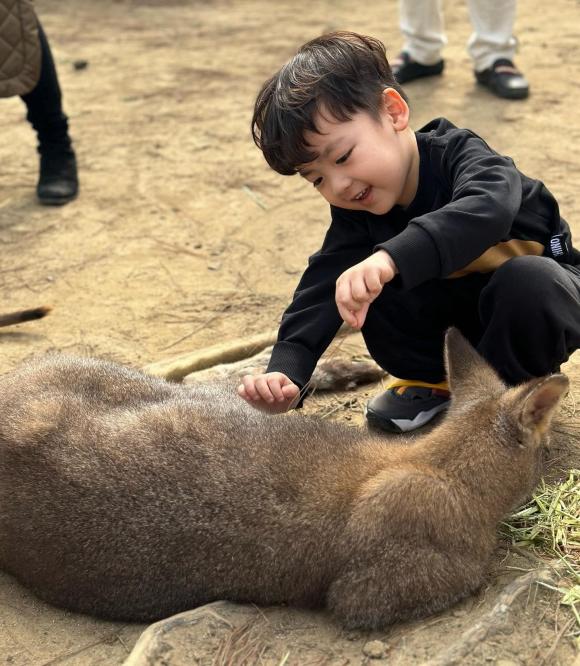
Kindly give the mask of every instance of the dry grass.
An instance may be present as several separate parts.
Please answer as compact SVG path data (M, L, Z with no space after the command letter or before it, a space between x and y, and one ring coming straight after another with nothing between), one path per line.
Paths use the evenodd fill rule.
M571 608L580 629L580 469L570 470L567 478L552 484L542 483L528 503L510 516L507 522L502 524L502 532L518 547L531 548L539 555L558 559L561 563L561 580L557 590L561 595L560 603Z
M212 666L254 666L259 663L268 646L262 639L262 623L248 623L236 628L229 632L221 642L213 659Z
M578 410L578 405L579 401L574 391L569 391L568 393L562 402L561 407L561 411L565 416L569 418L573 418L577 416Z

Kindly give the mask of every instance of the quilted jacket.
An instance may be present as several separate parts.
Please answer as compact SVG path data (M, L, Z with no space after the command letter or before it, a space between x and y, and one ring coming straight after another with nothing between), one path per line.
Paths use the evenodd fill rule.
M41 55L37 19L32 5L31 0L0 0L0 97L9 97L15 95L22 95L32 90L38 81L40 73Z

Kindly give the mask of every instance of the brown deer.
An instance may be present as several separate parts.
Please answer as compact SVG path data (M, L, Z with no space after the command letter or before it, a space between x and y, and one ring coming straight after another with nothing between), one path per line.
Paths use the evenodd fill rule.
M447 417L434 430L415 439L390 443L365 431L298 415L270 416L250 408L230 388L177 386L106 361L53 355L36 360L0 378L0 566L47 601L68 609L116 619L147 621L220 599L263 604L326 605L345 626L373 628L439 611L481 587L496 539L497 522L532 491L539 479L551 416L569 383L561 373L509 389L456 330L449 331L446 343L447 368L453 397Z

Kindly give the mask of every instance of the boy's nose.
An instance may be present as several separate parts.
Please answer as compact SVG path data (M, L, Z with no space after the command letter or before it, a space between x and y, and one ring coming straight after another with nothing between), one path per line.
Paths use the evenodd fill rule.
M345 174L335 174L331 180L331 186L332 192L334 196L344 196L348 191L351 185L351 179Z

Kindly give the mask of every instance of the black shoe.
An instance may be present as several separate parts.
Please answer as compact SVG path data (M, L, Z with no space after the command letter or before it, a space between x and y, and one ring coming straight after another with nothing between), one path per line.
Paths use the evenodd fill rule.
M421 64L413 60L407 52L402 51L394 60L391 64L392 71L398 83L403 84L419 78L441 75L444 68L444 60L440 59L437 63L430 65Z
M36 191L39 202L44 205L64 205L77 197L79 188L75 153L70 148L62 151L53 151L41 153L40 166L40 173Z
M371 399L366 405L366 417L370 425L391 432L399 433L411 431L421 427L427 423L439 413L446 409L449 405L450 395L445 383L431 385L420 382L416 384L406 381L398 381L389 386L387 390Z
M475 72L475 76L478 83L487 87L492 92L499 97L507 99L523 99L528 97L529 93L529 85L527 80L508 58L500 58L495 61L491 67L480 72Z

